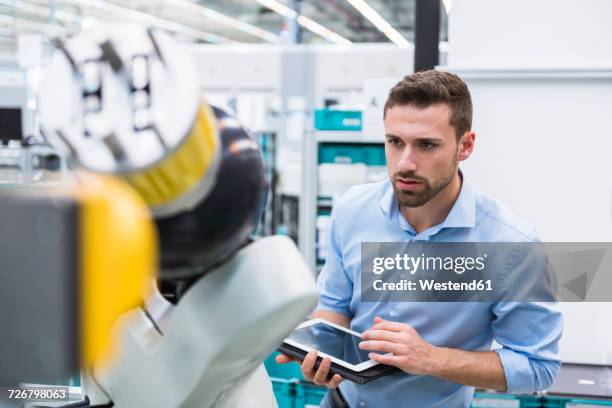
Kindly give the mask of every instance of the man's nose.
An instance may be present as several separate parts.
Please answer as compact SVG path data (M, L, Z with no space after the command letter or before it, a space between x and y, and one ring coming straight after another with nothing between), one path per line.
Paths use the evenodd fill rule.
M397 170L402 172L406 172L410 171L415 172L417 169L416 162L416 158L415 158L411 147L407 146L403 151L397 166Z

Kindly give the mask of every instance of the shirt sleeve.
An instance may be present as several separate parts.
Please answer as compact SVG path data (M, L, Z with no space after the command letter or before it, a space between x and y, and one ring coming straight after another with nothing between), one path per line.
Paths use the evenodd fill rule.
M492 310L495 317L492 326L494 338L503 347L496 350L502 363L506 380L508 393L531 393L545 390L552 384L560 368L559 342L563 329L563 317L555 298L548 270L548 257L535 230L528 236L527 243L522 243L516 261L508 264L509 272L513 277L508 280L513 292L505 300L494 304Z
M495 350L498 354L504 369L508 393L530 393L544 390L551 385L560 368L559 343L563 327L562 315L556 303L548 302L501 302L493 305L493 312L495 316L492 327L495 340L503 347Z
M344 267L342 255L342 242L341 227L338 218L338 214L334 210L328 231L327 247L325 263L319 276L317 281L317 285L320 292L319 303L316 310L326 310L342 314L346 316L351 316L350 307L350 303L353 291L353 281L347 272Z

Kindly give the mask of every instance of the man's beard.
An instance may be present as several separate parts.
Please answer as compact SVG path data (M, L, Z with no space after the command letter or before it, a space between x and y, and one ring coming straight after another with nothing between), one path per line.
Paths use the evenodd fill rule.
M450 184L457 173L458 165L458 160L455 158L447 174L432 183L425 178L415 175L414 172L397 172L392 177L392 184L395 196L401 206L414 208L422 206L433 198ZM397 178L408 179L416 181L421 183L421 189L417 191L403 190L398 189L396 185Z

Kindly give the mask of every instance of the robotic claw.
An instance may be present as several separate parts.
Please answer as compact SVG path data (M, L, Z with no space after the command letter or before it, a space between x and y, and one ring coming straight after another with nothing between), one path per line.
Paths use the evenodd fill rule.
M249 238L262 215L267 190L260 150L243 128L229 114L208 105L201 98L197 71L188 57L170 37L158 31L135 25L103 26L59 44L39 97L41 126L47 139L84 169L122 179L148 205L159 238L159 271L141 305L122 314L113 322L113 353L93 352L83 358L83 393L87 395L91 406L142 407L264 407L276 405L262 361L313 308L318 296L314 279L291 240L278 236L253 241Z

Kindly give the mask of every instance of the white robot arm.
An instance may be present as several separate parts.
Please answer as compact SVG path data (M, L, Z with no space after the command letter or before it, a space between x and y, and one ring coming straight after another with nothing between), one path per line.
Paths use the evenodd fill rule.
M250 401L255 407L268 407L274 399L269 381L260 363L312 308L315 291L311 276L292 242L286 237L272 237L259 240L243 249L228 262L196 281L175 306L169 303L157 292L142 309L137 309L123 316L116 327L121 335L120 352L110 364L96 366L85 388L93 405L112 402L119 407L245 407L240 401Z
M260 151L247 132L227 113L207 105L200 96L198 76L192 61L168 35L144 27L129 25L106 25L63 42L50 67L39 100L42 130L49 140L87 170L115 174L128 182L149 205L160 239L160 266L157 282L142 306L122 315L116 323L117 351L110 360L101 361L85 369L83 388L92 406L141 407L246 407L244 400L257 407L275 406L270 383L260 363L315 306L318 295L312 272L308 269L292 241L285 237L268 237L251 242L249 237L260 220L266 198L267 188Z

